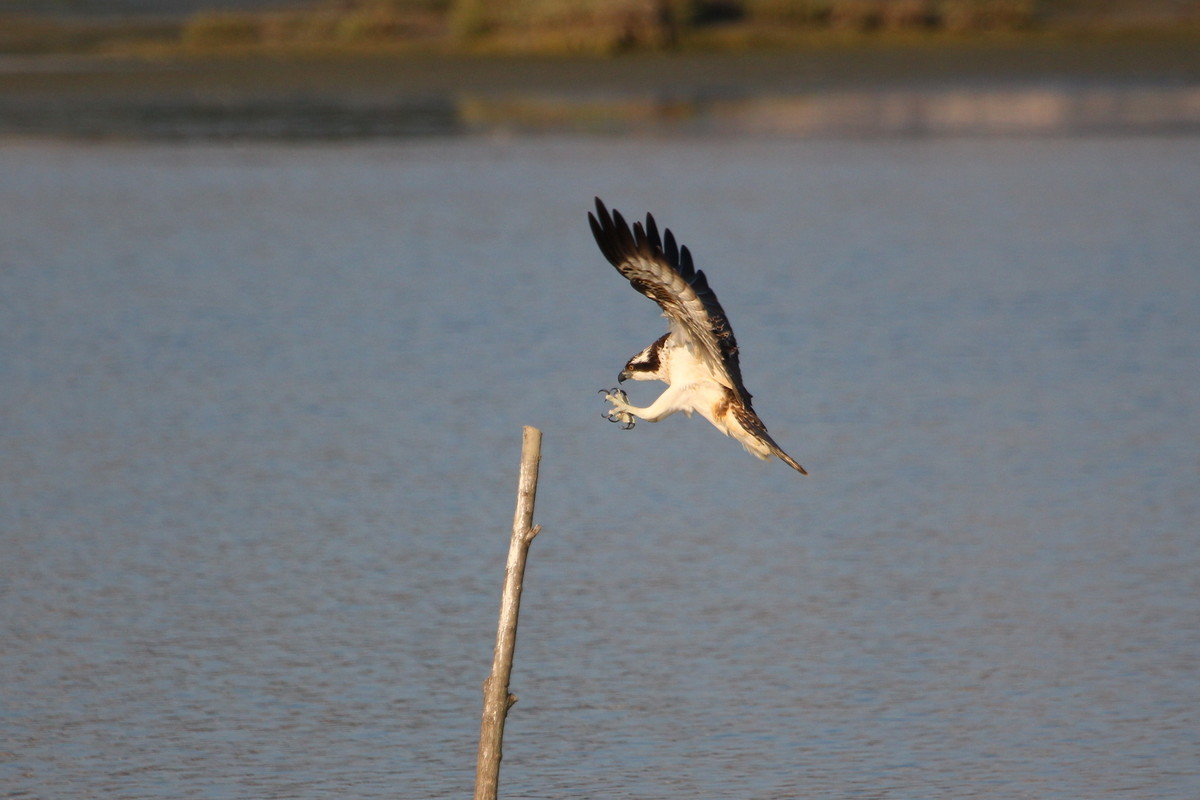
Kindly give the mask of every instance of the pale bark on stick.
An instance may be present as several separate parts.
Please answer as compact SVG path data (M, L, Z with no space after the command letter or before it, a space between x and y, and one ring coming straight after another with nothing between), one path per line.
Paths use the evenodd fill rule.
M477 761L477 771L474 800L496 800L497 796L504 724L508 708L517 700L508 691L515 647L522 582L529 546L541 528L532 524L536 494L540 456L541 430L525 425L524 430L517 499L501 601L497 637L491 673L483 684L484 701Z

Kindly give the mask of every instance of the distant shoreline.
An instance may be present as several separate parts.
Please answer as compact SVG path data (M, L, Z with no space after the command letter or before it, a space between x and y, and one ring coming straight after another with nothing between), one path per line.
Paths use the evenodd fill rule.
M63 56L0 57L0 135L90 138L378 138L499 131L704 132L750 127L791 136L847 131L921 133L984 131L969 115L1022 115L1029 123L1010 132L1080 128L1130 130L1161 119L1160 129L1189 132L1200 128L1192 110L1200 83L1200 37L1189 34L1064 38L1029 35L931 44L877 40L820 47L709 52L642 52L611 56L485 56L400 53L314 54L226 54L164 59ZM1146 114L1120 106L1149 103L1155 110ZM965 112L969 116L957 127L945 121ZM951 97L957 93L981 99L964 104Z
M353 58L424 56L468 57L482 55L571 57L643 53L730 53L764 48L797 49L970 46L992 40L1067 40L1077 38L1200 38L1200 3L1187 0L1063 0L1053 3L1030 0L585 0L571 4L553 0L262 0L240 4L226 0L161 0L155 12L150 2L129 4L125 13L88 13L87 4L45 4L14 1L0 7L0 56L85 56L170 60L202 57Z
M690 92L700 88L754 91L814 91L895 84L1035 81L1042 80L1173 82L1200 82L1200 29L1113 35L1064 36L1036 34L954 39L862 38L822 42L816 45L718 50L649 51L610 55L479 54L381 50L337 51L275 51L180 53L159 57L72 54L0 55L0 97L13 93L53 91L149 92L216 89L237 93L376 91L414 95L452 90L493 91L525 90L578 92L638 90Z

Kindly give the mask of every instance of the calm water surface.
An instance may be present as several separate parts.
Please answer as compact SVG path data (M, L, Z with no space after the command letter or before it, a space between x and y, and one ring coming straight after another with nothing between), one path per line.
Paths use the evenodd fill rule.
M1200 797L1200 138L1118 137L773 142L542 139L306 146L4 144L0 149L0 684L0 786L7 798L445 798L468 796L524 423L545 431L538 537L529 566L502 779L505 798L1179 798ZM662 332L654 306L623 283L593 247L584 216L595 193L632 216L649 209L691 247L724 303L742 344L744 373L764 421L813 476L753 460L698 419L675 418L626 433L600 420L600 397L626 359Z

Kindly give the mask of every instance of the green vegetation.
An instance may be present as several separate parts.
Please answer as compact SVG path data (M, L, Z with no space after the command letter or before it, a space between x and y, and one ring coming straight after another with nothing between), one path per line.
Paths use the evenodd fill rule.
M206 13L195 16L184 27L182 41L189 47L295 46L434 43L504 51L611 51L679 47L695 41L710 43L726 34L734 41L749 34L760 39L825 31L862 33L912 30L960 32L1031 29L1037 22L1036 0L452 0L346 0L322 4L309 11L254 14Z
M0 54L88 53L135 49L154 43L178 40L180 26L158 20L89 21L74 19L59 19L35 16L0 15Z
M437 41L445 37L447 18L451 10L449 0L327 0L313 8L270 12L204 12L194 15L183 25L180 40L184 47L193 50L267 48L349 47L377 45L401 46Z
M1191 25L1200 28L1200 3L1177 0L822 0L320 0L316 4L281 10L253 12L204 11L180 22L86 21L75 18L11 17L0 19L0 52L19 53L55 52L160 54L229 52L422 50L444 52L464 51L502 53L607 52L685 48L728 49L763 44L790 45L858 37L957 37L1045 31Z

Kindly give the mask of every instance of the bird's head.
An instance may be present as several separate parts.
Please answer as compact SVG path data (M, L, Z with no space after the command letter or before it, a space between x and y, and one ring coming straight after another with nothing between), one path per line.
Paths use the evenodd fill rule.
M618 376L618 381L623 383L626 379L639 380L655 380L666 381L667 367L669 352L664 346L668 333L630 359Z

